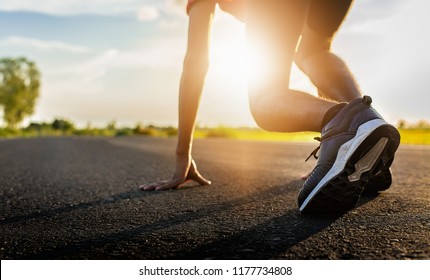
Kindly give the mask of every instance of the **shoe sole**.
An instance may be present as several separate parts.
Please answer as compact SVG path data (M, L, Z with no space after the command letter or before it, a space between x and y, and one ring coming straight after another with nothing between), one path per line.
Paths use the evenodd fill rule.
M362 174L368 171L370 171L375 164L382 152L386 146L389 140L387 137L382 137L367 153L367 154L363 157L354 165L355 169L355 171L347 177L350 183L351 182L352 183L360 180Z
M376 119L362 124L358 129L355 137L343 144L338 151L337 157L332 167L307 197L300 207L301 213L312 212L345 212L355 207L363 191L366 184L378 173L385 169L388 169L393 161L395 152L399 146L400 140L400 136L397 130L392 126L380 119Z
M384 168L379 172L375 174L373 178L367 183L363 191L362 195L373 195L386 190L391 187L392 181L392 177L391 172L389 166L388 168Z

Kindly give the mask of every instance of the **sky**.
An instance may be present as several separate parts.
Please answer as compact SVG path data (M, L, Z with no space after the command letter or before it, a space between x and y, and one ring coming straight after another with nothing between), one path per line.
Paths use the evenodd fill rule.
M27 119L26 123L33 121L51 121L56 118L66 118L82 126L90 124L101 127L114 120L120 125L150 124L163 125L176 125L179 82L186 45L188 21L184 0L0 0L0 57L14 57L23 56L35 62L42 74L41 94L34 115ZM430 76L430 18L428 14L430 2L426 0L357 0L334 41L333 50L347 62L355 76L364 94L372 96L374 106L390 122L395 124L400 118L412 122L420 120L430 120L428 80ZM245 49L245 25L217 9L214 20L211 47L211 61L198 116L198 124L203 125L256 126L248 109ZM294 67L290 87L316 94L316 90L307 77Z

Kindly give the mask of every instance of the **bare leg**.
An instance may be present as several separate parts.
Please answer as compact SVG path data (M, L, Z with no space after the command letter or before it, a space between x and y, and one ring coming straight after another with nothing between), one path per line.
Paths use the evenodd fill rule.
M318 98L302 92L289 89L289 78L296 48L306 17L308 5L308 1L298 0L272 0L268 1L250 0L248 4L247 19L247 37L249 46L254 50L251 54L252 70L249 87L251 111L258 125L267 130L283 132L308 131L321 131L321 122L325 113L337 103Z
M318 93L322 97L342 102L348 102L354 99L362 96L359 88L353 76L345 62L340 58L330 51L331 43L330 39L318 34L307 27L305 27L299 48L295 58L295 62L299 67L311 80L318 89ZM309 51L310 47L313 50Z
M264 129L269 131L286 132L313 131L321 132L321 123L325 113L337 103L321 99L300 91L289 90L280 93L272 92L266 92L250 99L252 113L258 125Z
M352 0L313 0L309 7L307 21L303 31L301 41L295 57L295 62L309 77L318 89L319 96L333 100L344 102L348 102L362 95L358 86L346 63L340 58L331 52L331 45L335 34L344 20L352 4Z

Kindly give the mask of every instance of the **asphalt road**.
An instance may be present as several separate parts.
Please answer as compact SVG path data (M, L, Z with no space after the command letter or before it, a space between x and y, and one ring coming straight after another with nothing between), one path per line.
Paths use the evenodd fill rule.
M45 138L0 140L1 259L430 259L430 148L401 146L392 167L394 182L389 190L375 197L364 197L357 208L343 215L326 215L306 216L299 214L296 198L302 182L299 177L310 170L315 162L303 163L316 144L304 144L252 142L218 139L195 141L195 158L200 170L214 184L204 187L192 186L173 191L145 192L136 189L140 183L170 177L174 162L175 139L160 139L139 137L113 138L82 138Z

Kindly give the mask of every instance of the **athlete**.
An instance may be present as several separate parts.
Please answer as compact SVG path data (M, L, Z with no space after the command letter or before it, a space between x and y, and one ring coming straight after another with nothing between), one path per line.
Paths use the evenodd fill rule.
M192 138L199 101L209 63L208 55L211 24L216 4L246 22L248 46L253 50L250 64L254 64L249 86L249 102L251 112L257 124L265 130L283 132L312 131L321 132L320 145L311 155L318 159L317 165L306 180L298 196L298 203L301 212L336 212L349 210L355 206L364 191L377 191L388 188L391 183L390 167L400 140L399 132L384 120L371 106L372 98L363 95L344 61L331 52L331 44L334 36L349 11L352 1L346 0L257 0L237 1L194 0L188 2L187 8L189 19L188 44L181 81L179 99L179 129L176 153L176 168L171 180L141 185L142 190L159 190L176 188L191 180L206 186L211 183L198 172L196 164L192 158ZM316 86L319 91L319 97L289 88L289 80L293 61L297 64Z

